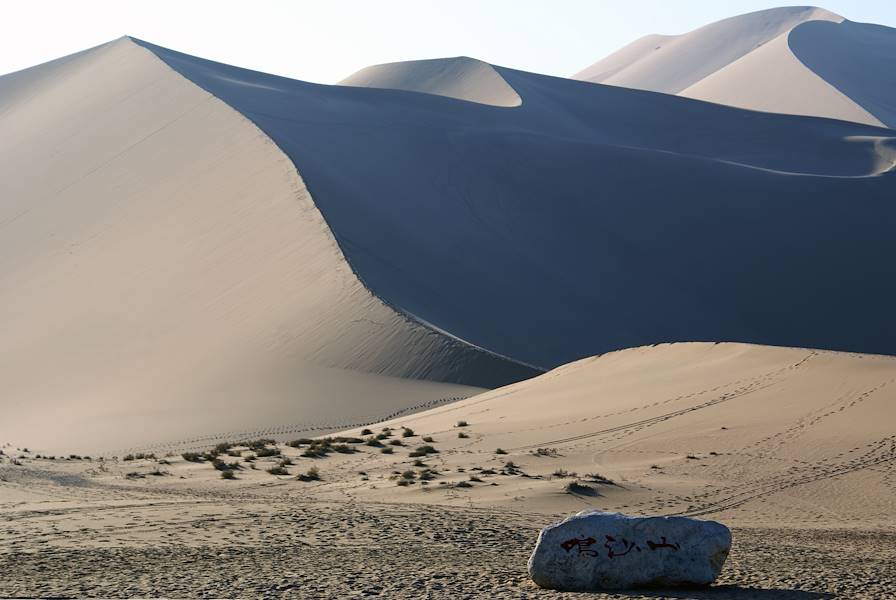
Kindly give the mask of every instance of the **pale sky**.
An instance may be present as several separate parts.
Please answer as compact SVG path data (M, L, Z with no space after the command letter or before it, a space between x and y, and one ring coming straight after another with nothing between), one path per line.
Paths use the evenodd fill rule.
M649 33L679 34L728 16L783 5L763 0L294 0L56 0L14 0L0 4L0 74L11 72L128 35L169 48L231 64L308 81L334 83L365 66L384 62L465 55L507 67L567 77L633 40ZM822 6L853 21L871 22L896 27L896 0L830 0Z

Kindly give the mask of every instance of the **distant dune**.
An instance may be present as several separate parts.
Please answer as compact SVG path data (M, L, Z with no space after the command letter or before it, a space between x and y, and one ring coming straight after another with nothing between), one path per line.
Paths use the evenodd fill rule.
M450 97L458 99L506 107L518 106L522 101L515 91L490 64L467 57L411 61L371 66L361 70L341 81L339 85L407 90Z
M896 127L896 104L892 100L896 84L896 30L882 26L852 22L821 8L807 7L785 7L760 11L726 19L682 35L670 36L653 35L642 38L576 74L575 78L587 81L668 93L750 109L791 114L829 117L881 126Z
M896 354L894 251L894 142L891 130L840 121L759 113L661 94L548 77L462 60L459 71L497 74L469 81L506 84L522 102L512 107L472 101L415 91L311 84L239 69L126 38L0 79L0 378L0 439L46 449L84 452L159 444L177 447L252 433L284 436L350 427L515 382L583 356L664 341L727 340Z

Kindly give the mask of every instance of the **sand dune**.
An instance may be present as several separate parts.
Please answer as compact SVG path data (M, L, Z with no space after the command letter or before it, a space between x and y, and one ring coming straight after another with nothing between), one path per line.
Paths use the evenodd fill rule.
M896 246L891 234L894 145L890 130L837 121L757 113L660 94L591 84L492 67L523 101L514 109L402 90L315 85L239 69L127 39L0 79L0 268L1 328L0 396L4 413L0 437L37 448L83 452L151 445L173 448L244 433L294 435L314 427L342 428L516 381L582 356L655 342L722 339L875 352L896 352L892 307L896 286L888 260Z
M523 363L549 368L595 353L663 341L730 340L887 353L895 350L896 328L890 313L896 287L885 259L896 247L887 225L893 218L893 137L889 130L842 122L752 112L660 94L585 83L494 67L522 98L522 105L511 109L402 91L308 84L207 61L141 42L177 71L246 115L292 159L351 265L374 294L437 329Z
M234 110L171 70L145 49L125 38L85 53L0 79L0 268L2 413L0 438L50 451L95 452L224 432L370 420L423 402L467 396L480 387L523 378L532 372L410 321L370 294L352 273L293 165L264 134Z
M407 501L494 505L563 512L585 505L640 514L682 514L717 517L734 524L776 523L780 525L859 528L890 527L896 503L891 492L896 470L896 439L891 422L896 403L896 357L734 344L689 343L636 348L574 362L533 379L482 394L460 402L375 426L410 426L419 436L433 435L441 452L427 460L442 469L449 481L467 479L472 467L499 470L509 459L530 477L488 476L468 492L402 491ZM379 474L386 476L407 461L401 456L393 466L386 457L366 470L376 489L355 485L356 476L347 474L354 497L384 499L395 492L379 484ZM563 485L577 478L585 487L581 494L563 494ZM598 473L616 482L616 486L589 480L588 473ZM578 477L551 476L559 469L578 473ZM494 454L499 447L508 454ZM458 431L470 437L458 439Z
M896 71L896 29L852 22L823 9L811 7L787 7L765 10L729 18L678 36L646 36L573 76L586 81L656 91L756 110L834 118L888 127L896 127L896 108L890 99L896 84L892 74Z
M350 86L395 89L427 93L498 106L510 107L520 105L521 99L515 91L490 64L467 57L456 57L452 58L410 61L371 66L363 69L343 80L338 84Z

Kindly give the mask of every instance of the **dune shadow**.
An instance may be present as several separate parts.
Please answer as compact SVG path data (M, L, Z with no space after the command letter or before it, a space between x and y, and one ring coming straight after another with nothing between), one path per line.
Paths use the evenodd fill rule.
M780 588L761 588L749 586L729 585L719 585L710 587L688 588L677 588L646 590L614 591L615 595L620 597L657 598L684 600L818 600L830 599L835 597L832 593Z

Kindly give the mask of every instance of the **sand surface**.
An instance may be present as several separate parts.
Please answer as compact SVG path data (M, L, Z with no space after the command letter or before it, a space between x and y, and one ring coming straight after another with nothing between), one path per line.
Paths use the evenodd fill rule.
M891 100L896 69L896 30L878 25L851 22L836 14L815 7L781 7L745 14L710 24L686 34L667 36L652 35L638 40L576 74L574 78L593 82L656 91L756 110L833 118L896 128L896 109Z
M734 549L717 588L710 590L627 593L622 597L803 599L889 597L896 594L894 499L896 448L891 419L896 398L896 358L733 344L677 344L633 349L581 361L528 381L371 428L393 427L376 445L348 444L358 451L303 458L308 446L266 445L280 455L250 459L257 452L238 445L219 458L237 464L235 480L224 480L209 462L190 463L177 456L124 460L46 459L5 446L0 472L0 564L17 576L0 580L0 593L11 595L116 595L324 597L558 597L531 585L524 568L539 528L566 514L589 507L641 514L685 514L719 520L734 528ZM439 451L417 459L409 451L428 443ZM286 476L267 473L287 456ZM296 480L314 466L321 480Z

